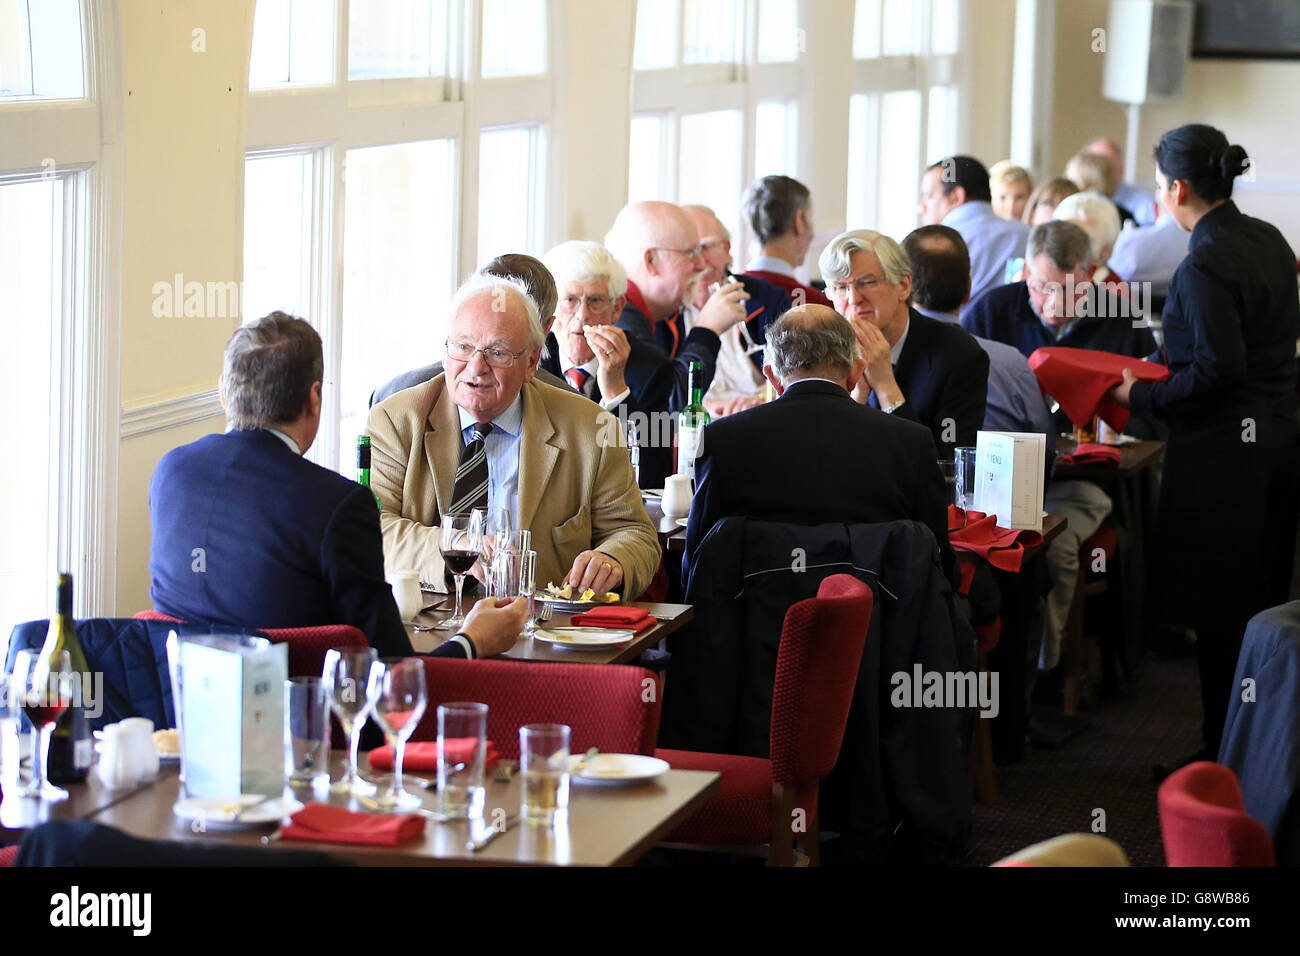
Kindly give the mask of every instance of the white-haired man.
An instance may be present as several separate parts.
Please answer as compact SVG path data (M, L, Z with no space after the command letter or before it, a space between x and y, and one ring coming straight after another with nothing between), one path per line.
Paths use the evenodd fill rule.
M865 365L854 393L855 400L930 428L941 457L951 458L956 446L973 446L986 414L989 357L970 335L951 325L924 316L911 308L911 266L901 246L889 237L871 230L854 230L835 237L821 254L820 267L836 310L852 324Z
M477 507L510 509L518 528L531 530L538 583L567 581L578 588L640 596L661 562L657 535L645 512L626 450L616 441L599 441L600 435L617 435L617 424L588 398L532 382L545 340L536 307L522 282L479 274L465 283L452 299L444 374L422 385L399 392L373 408L366 427L372 438L372 486L380 500L386 566L390 569L418 569L423 580L444 582L444 567L439 548L440 516L465 513Z
M1053 219L1072 222L1080 226L1088 236L1090 245L1089 281L1099 285L1107 285L1125 288L1123 278L1114 274L1107 263L1120 232L1120 216L1115 204L1098 192L1086 190L1061 199L1053 213Z

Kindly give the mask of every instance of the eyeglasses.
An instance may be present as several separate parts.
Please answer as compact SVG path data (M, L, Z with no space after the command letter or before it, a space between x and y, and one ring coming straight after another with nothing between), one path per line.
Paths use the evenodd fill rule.
M504 349L496 348L476 348L468 343L447 340L445 344L447 357L467 364L472 360L475 353L481 352L486 363L491 367L505 369L510 368L518 358L525 353L527 349L514 353Z
M650 247L655 251L667 251L676 253L689 259L693 259L699 256L704 249L704 245L698 245L693 248L684 250L668 247Z
M865 276L851 282L839 281L831 283L829 287L833 295L847 295L851 289L862 294L867 294L878 285L886 281L883 276Z
M575 313L585 302L586 310L591 313L603 313L611 306L612 300L608 297L597 295L579 296L571 295L563 297L560 301L566 312Z

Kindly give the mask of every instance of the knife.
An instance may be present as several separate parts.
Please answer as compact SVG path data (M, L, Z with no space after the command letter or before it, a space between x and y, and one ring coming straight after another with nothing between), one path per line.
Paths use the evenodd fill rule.
M486 847L498 836L506 831L519 822L520 814L516 813L507 817L502 828L491 827L486 834L476 839L471 839L467 842L466 849L470 852L476 852Z

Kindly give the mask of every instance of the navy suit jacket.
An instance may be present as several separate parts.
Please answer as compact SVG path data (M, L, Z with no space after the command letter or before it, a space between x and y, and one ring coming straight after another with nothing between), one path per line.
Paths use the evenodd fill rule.
M948 571L953 561L947 535L947 497L932 437L923 427L857 404L843 387L819 379L792 384L778 400L726 417L705 427L702 455L696 460L697 488L688 522L682 580L688 579L693 559L705 535L719 520L731 516L802 525L871 523L907 519L923 522L933 532Z
M187 621L270 628L349 624L363 631L380 656L410 656L413 651L385 576L378 510L374 498L363 487L292 452L278 436L262 429L210 435L169 452L156 467L149 492L152 527L150 595L159 611ZM458 643L448 643L434 652L439 656L465 656Z

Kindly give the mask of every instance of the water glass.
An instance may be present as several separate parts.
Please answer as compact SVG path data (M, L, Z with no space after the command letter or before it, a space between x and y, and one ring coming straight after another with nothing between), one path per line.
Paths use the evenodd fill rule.
M328 784L330 751L330 705L321 677L296 677L285 681L285 771L290 787L311 787Z
M493 593L495 597L512 600L520 596L526 596L529 602L528 615L525 625L525 631L530 637L535 626L534 612L536 552L512 547L497 553L494 563L493 574L494 582Z
M486 754L488 705L469 701L439 705L437 712L438 740L438 812L447 817L481 816L484 796L484 767Z
M969 446L955 448L955 493L957 506L963 510L968 511L973 509L975 500L975 485L977 448Z
M520 768L523 784L520 815L528 822L548 826L553 824L559 814L567 812L569 797L569 785L570 727L562 724L534 724L520 727Z
M952 504L958 504L956 493L957 470L955 460L938 460L938 465L945 484L948 502Z

